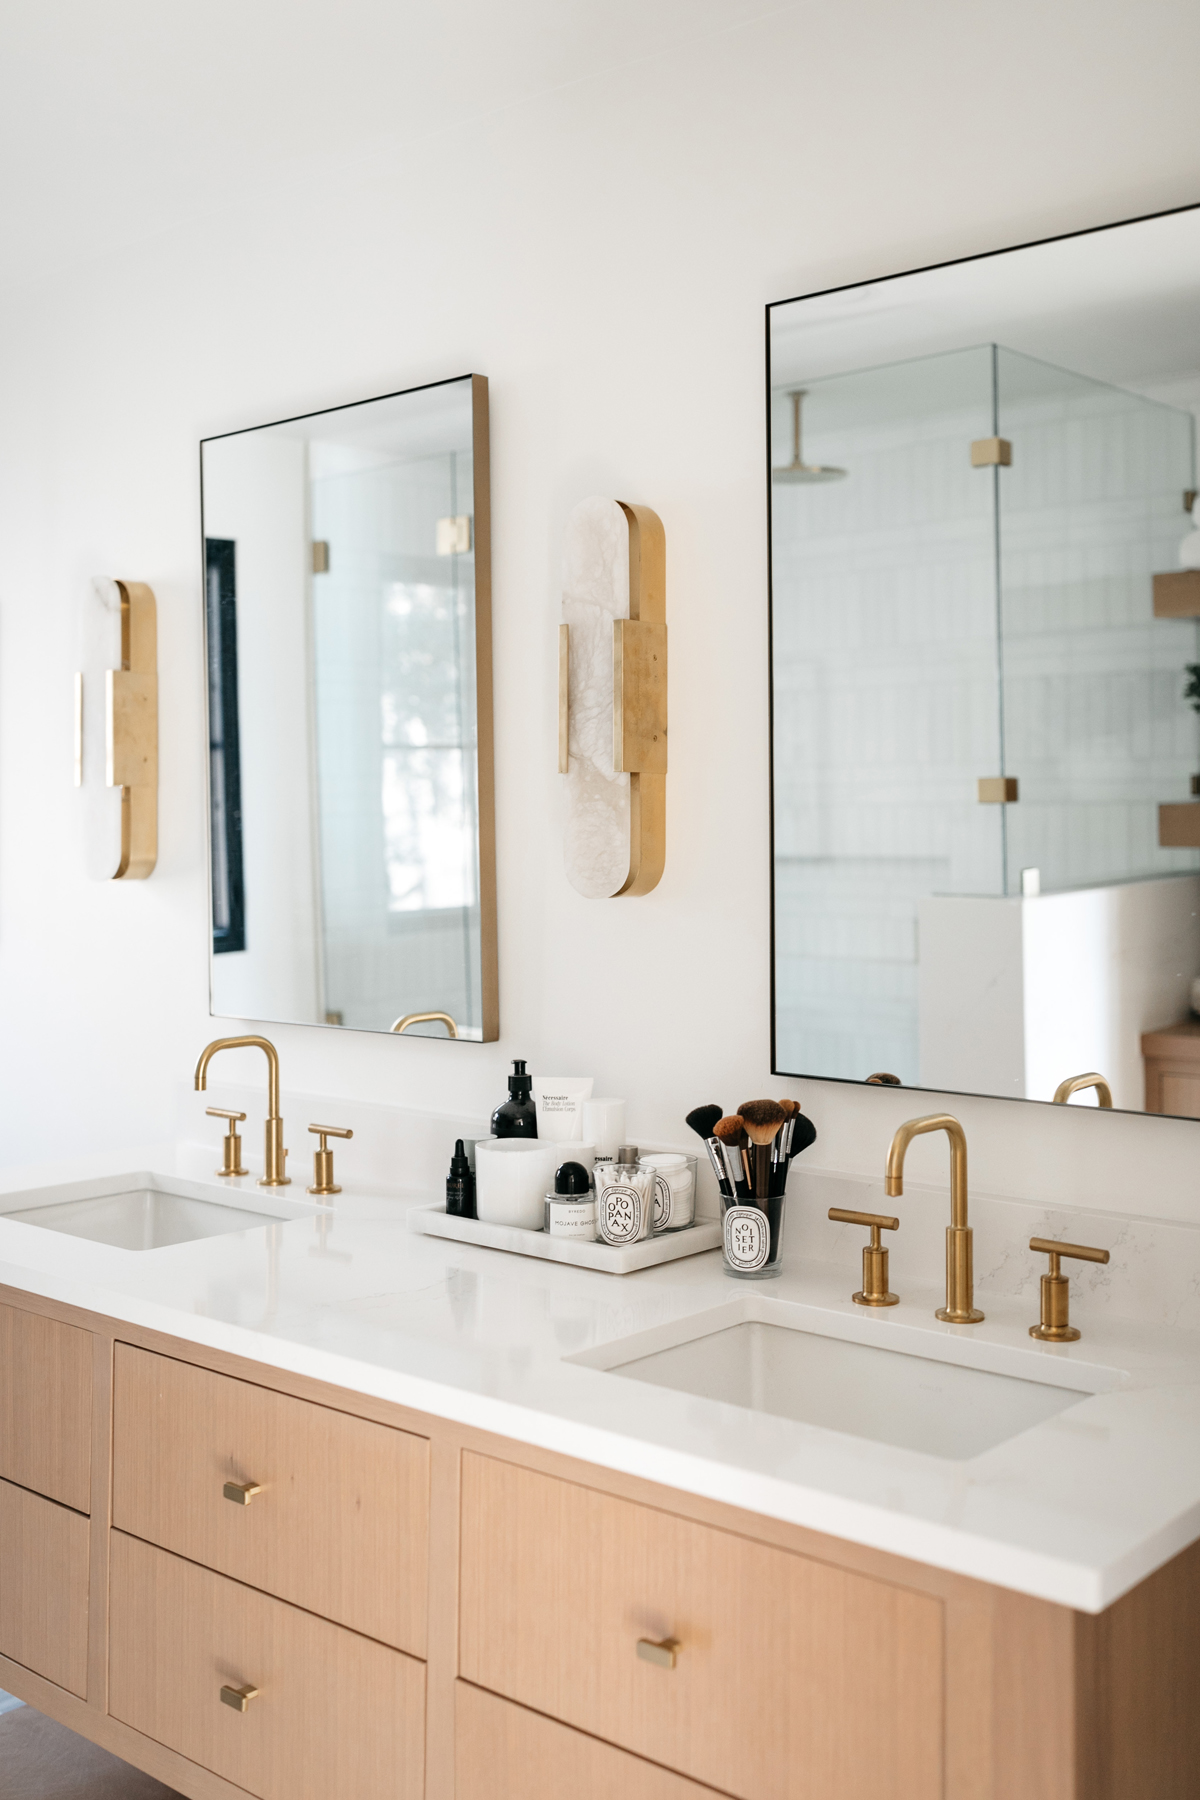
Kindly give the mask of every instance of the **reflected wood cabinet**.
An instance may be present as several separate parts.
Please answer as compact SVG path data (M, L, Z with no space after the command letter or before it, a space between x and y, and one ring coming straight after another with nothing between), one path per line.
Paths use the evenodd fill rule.
M200 1347L5 1290L0 1317L0 1685L194 1800L560 1800L702 1800L1136 1800L1193 1800L1200 1787L1200 1547L1188 1551L1097 1618L669 1490Z

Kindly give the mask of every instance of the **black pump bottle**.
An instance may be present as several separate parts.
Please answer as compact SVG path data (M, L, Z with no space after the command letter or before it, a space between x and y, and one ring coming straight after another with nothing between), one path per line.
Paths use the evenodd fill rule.
M492 1130L497 1138L536 1138L538 1134L535 1104L531 1092L531 1078L527 1075L525 1059L513 1061L513 1073L508 1079L510 1099L495 1110L491 1119Z

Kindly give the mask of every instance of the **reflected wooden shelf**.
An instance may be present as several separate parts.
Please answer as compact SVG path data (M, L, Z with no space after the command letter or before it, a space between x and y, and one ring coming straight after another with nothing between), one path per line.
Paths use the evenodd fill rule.
M1145 1109L1147 1113L1166 1114L1190 1118L1200 1118L1200 1019L1189 1018L1175 1024L1141 1034L1141 1047L1145 1065Z

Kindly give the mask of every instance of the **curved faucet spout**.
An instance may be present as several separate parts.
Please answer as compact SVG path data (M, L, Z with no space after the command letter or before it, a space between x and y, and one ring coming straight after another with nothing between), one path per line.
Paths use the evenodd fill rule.
M221 1050L244 1047L258 1047L265 1053L268 1065L268 1114L265 1124L264 1174L258 1183L264 1187L290 1185L290 1178L285 1175L287 1152L283 1140L283 1122L280 1114L279 1065L276 1049L270 1041L258 1035L244 1035L216 1040L207 1045L199 1057L194 1074L194 1086L198 1091L206 1088L208 1066L215 1054Z
M265 1052L268 1064L268 1115L273 1118L279 1117L279 1064L276 1049L270 1041L260 1036L248 1035L216 1040L210 1043L201 1054L195 1070L194 1085L197 1090L205 1090L207 1083L207 1068L214 1055L221 1050L243 1047L259 1047Z
M967 1151L965 1134L959 1121L951 1115L943 1113L923 1116L903 1123L895 1132L888 1153L885 1190L889 1198L903 1195L903 1175L906 1152L913 1137L943 1129L949 1136L951 1153L951 1201L952 1225L965 1228L968 1223Z
M1097 1092L1098 1106L1105 1109L1113 1109L1113 1102L1111 1088L1104 1076L1094 1070L1064 1080L1057 1089L1054 1096L1054 1103L1061 1104L1067 1103L1072 1095L1078 1092L1094 1088Z
M916 1136L935 1131L945 1131L949 1139L951 1156L951 1223L947 1230L946 1255L946 1305L937 1310L937 1317L947 1322L961 1324L981 1322L985 1315L973 1303L973 1267L972 1232L968 1222L967 1151L965 1134L959 1121L950 1114L942 1113L915 1118L903 1123L893 1135L887 1158L885 1190L889 1197L902 1196L904 1166L907 1149Z

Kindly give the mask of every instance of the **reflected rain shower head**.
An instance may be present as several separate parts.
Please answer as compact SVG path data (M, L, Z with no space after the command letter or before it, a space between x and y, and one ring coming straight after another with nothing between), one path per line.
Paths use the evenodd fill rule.
M846 469L825 465L804 463L802 452L801 413L802 401L807 390L791 390L790 396L793 404L793 460L787 465L772 466L772 480L777 483L800 483L809 484L846 478Z

